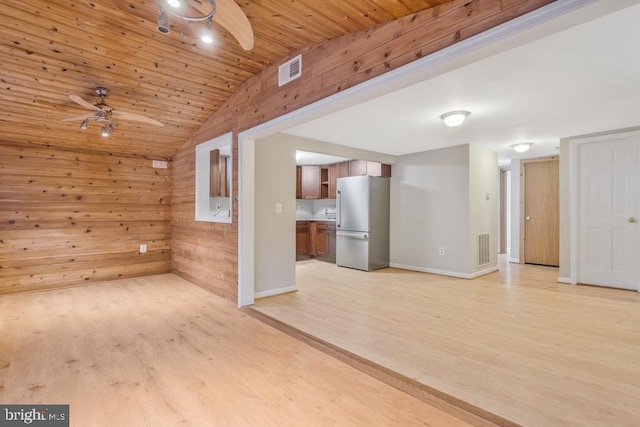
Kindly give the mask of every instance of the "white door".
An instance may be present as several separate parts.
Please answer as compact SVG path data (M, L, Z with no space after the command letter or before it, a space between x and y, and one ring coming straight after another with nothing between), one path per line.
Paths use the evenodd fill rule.
M639 232L638 219L640 215L638 202L640 153L640 137L634 136L599 142L579 144L579 271L578 282L588 284L638 290Z

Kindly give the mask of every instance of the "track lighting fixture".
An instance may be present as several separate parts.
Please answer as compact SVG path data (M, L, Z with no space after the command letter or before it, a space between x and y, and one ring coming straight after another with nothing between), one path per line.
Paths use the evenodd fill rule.
M209 44L213 43L212 28L212 20L216 10L216 4L215 0L206 0L198 1L199 6L194 7L201 13L197 15L190 15L186 14L182 7L182 2L179 0L157 0L158 11L159 12L157 30L166 35L170 32L167 17L167 13L175 17L188 22L207 22L200 38L203 42Z
M80 127L81 130L86 130L88 127L88 119L85 119L81 122Z

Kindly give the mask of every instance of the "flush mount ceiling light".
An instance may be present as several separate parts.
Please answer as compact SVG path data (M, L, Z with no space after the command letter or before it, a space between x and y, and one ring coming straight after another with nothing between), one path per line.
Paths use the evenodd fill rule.
M456 127L462 124L466 118L466 117L470 115L470 111L451 111L441 115L441 118L448 127Z
M519 143L513 144L511 145L512 149L518 153L522 153L528 151L533 144L534 143L528 142L526 143Z

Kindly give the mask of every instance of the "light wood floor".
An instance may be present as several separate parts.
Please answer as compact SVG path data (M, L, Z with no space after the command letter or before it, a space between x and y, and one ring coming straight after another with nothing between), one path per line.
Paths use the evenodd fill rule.
M71 426L324 426L328 425L349 426L462 426L466 424L244 314L231 304L171 274L166 274L61 290L0 296L0 404L70 404Z
M635 292L556 283L557 268L501 263L501 271L473 280L466 280L393 269L386 269L368 273L311 260L297 263L298 292L257 300L254 309L326 341L441 391L520 424L530 426L640 426L640 295Z

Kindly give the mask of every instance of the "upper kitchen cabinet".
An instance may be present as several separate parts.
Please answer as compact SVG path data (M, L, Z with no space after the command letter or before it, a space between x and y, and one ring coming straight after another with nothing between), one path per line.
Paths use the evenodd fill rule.
M365 175L372 176L387 177L391 177L391 165L376 162L361 160L351 160L349 163L349 176L360 176Z
M349 161L333 164L328 166L328 199L336 199L337 178L345 177L349 177Z
M301 174L301 187L300 194L302 199L320 199L322 196L322 166L300 166Z

